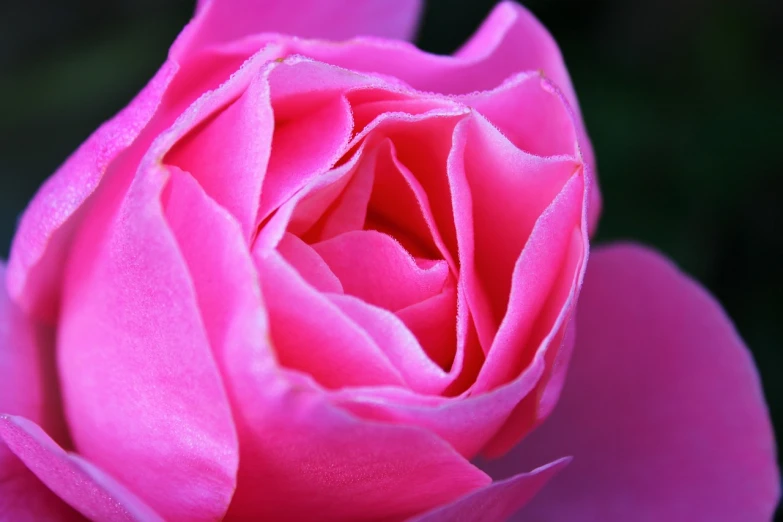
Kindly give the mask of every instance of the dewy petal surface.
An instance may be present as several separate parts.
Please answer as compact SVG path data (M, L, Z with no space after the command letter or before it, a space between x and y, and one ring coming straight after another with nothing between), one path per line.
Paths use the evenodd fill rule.
M658 254L636 245L618 245L596 249L592 255L577 314L577 344L560 401L549 419L504 458L481 465L497 479L563 455L573 455L575 460L526 507L515 520L558 521L646 522L669 521L761 522L770 520L779 495L779 473L775 463L774 440L759 381L751 356L718 303L704 290Z

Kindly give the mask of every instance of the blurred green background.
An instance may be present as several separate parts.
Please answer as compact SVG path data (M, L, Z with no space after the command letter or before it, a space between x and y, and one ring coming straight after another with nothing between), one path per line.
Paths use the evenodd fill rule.
M779 0L746 0L738 3L709 0L630 1L626 0L530 0L526 3L553 32L566 57L596 151L605 206L598 241L629 237L657 247L710 289L726 307L758 361L778 434L783 432L783 305L783 203L783 170L781 166L783 107L783 3ZM191 15L193 0L72 0L31 0L0 4L0 257L5 258L18 217L40 183L102 122L126 104L164 61L168 46ZM418 42L427 51L452 52L477 26L495 2L433 0L428 4Z

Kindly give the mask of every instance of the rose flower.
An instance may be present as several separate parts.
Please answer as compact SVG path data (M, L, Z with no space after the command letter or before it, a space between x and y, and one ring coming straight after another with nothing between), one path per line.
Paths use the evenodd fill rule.
M174 44L165 65L130 105L94 133L41 189L20 221L0 294L0 512L7 520L91 520L500 521L513 516L536 521L769 520L779 490L771 429L752 360L717 302L660 256L636 245L595 248L588 264L589 242L600 208L593 156L575 94L555 42L530 13L514 3L500 3L474 37L452 57L427 54L408 43L421 6L416 0L300 1L206 0Z

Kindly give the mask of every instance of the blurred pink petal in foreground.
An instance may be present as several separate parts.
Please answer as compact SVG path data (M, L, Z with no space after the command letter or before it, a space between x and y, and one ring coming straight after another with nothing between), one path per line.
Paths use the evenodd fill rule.
M759 380L751 356L718 303L703 289L657 253L636 245L615 245L597 249L591 257L577 316L577 343L562 396L551 417L507 456L481 466L497 479L563 455L572 455L575 459L513 520L622 522L761 521L770 521L779 495L779 477L775 462L774 439Z

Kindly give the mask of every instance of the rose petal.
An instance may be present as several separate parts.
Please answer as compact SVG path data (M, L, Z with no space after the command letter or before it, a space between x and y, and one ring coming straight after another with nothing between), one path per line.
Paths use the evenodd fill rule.
M483 116L512 143L521 150L533 155L545 157L560 156L579 157L576 130L578 124L572 116L566 101L539 72L522 72L512 77L493 89L458 97L459 101L475 109ZM517 157L524 156L516 152Z
M92 520L121 521L162 521L163 519L128 490L110 477L78 456L66 453L36 424L22 417L6 415L0 415L0 438L19 459L45 484L57 495L85 516Z
M203 224L205 233L197 237L187 232L187 214L170 207L168 216L190 270L202 310L207 331L224 374L236 419L242 456L237 486L226 520L293 520L358 521L370 518L402 518L444 504L489 483L489 479L437 437L424 430L360 421L334 407L308 377L280 368L275 358L257 280L275 276L265 271L256 274L237 222L203 193L184 173L173 173L169 204L192 210L190 215Z
M574 462L522 511L519 520L684 521L770 521L779 495L779 473L775 463L774 440L758 377L750 355L718 303L699 286L656 253L634 245L618 245L594 251L579 305L576 349L563 394L551 417L507 456L484 466L496 479L563 454L574 454Z
M432 259L443 258L456 273L456 264L445 246L435 223L428 197L421 184L407 167L401 164L393 142L389 138L379 142L374 170L374 181L369 202L369 213L365 227L388 233L394 237L415 256Z
M579 164L570 157L545 159L520 151L482 117L474 114L460 123L455 130L454 143L448 162L448 170L455 224L459 243L460 277L484 352L491 358L497 357L502 350L490 350L502 318L506 312L512 291L509 287L515 265L540 215L562 189L566 181L578 172ZM552 213L550 228L560 229L578 227L581 210L582 191L580 186L571 190L571 196ZM542 252L539 258L545 273L557 274L560 266L552 249ZM531 323L537 316L540 299L534 299L524 312L522 323ZM554 277L543 277L536 271L528 271L544 289ZM566 245L570 234L565 232L565 240L547 241L547 245ZM501 364L510 375L519 365ZM512 348L516 354L520 352L518 343ZM489 388L481 384L478 389L483 390ZM487 370L496 370L491 364ZM514 323L521 318L514 316ZM492 385L500 383L494 379Z
M204 47L216 43L240 39L251 34L265 32L276 32L300 37L333 40L345 40L360 34L397 39L408 39L413 36L423 4L421 0L399 0L390 3L386 0L365 0L359 3L346 0L332 0L328 2L317 0L301 0L295 4L280 0L199 0L197 4L194 33L191 37L190 48Z
M0 262L0 384L0 413L25 416L60 434L64 432L57 391L53 349L54 343L53 333L47 328L38 326L11 301L4 284L6 271L4 263ZM65 504L35 477L4 444L0 444L0 512L10 520L75 520L79 515Z
M50 328L43 326L20 310L10 298L3 283L6 272L4 263L0 262L0 384L0 413L24 416L50 430L62 431L62 415L60 409L56 370L54 362L54 332Z
M270 156L275 123L270 98L267 74L263 71L252 76L246 89L233 101L180 140L166 156L166 163L175 165L194 176L211 197L231 212L241 223L246 237L250 238L255 231L257 214L261 196L261 186Z
M277 247L279 253L299 274L302 278L319 291L342 294L344 290L340 281L324 260L315 249L293 234L286 233Z
M580 225L584 192L584 178L576 172L538 219L520 256L514 263L509 302L496 337L487 357L487 361L476 383L476 390L490 389L515 375L535 353L539 343L549 332L556 319L569 303L568 296L578 287L580 274L586 262L587 248L581 235Z
M97 200L77 239L67 273L58 341L59 365L66 411L73 438L80 453L127 485L166 519L210 520L224 515L233 491L238 458L236 436L227 399L200 316L192 281L164 216L160 197L169 175L153 157L151 164L142 165L127 194L118 204Z
M457 344L456 334L457 296L455 285L452 283L444 288L441 293L397 311L395 313L415 336L427 354L434 362L447 371L452 370L455 357L455 351Z
M451 275L446 261L430 261L416 260L396 241L386 234L372 230L359 230L345 233L325 241L314 244L313 247L329 266L334 274L339 278L346 293L357 297L371 304L393 312L438 294L445 286Z
M270 318L270 334L279 360L284 366L307 373L325 387L334 388L345 386L384 385L403 385L403 378L387 357L370 337L322 294L310 285L276 252L266 252L255 250L254 257L261 279L261 285Z
M570 459L562 459L546 465L527 473L522 473L506 480L495 482L481 489L464 496L456 501L411 519L407 522L505 522L540 491L550 479L566 467Z
M462 152L462 165L471 196L474 216L473 223L475 242L475 269L489 300L495 324L499 324L516 292L513 283L529 292L528 284L512 281L515 265L529 242L535 226L544 212L564 189L569 180L580 173L580 164L572 157L543 158L525 153L514 146L481 117L472 118L472 125L466 126L465 148ZM556 209L554 218L565 219L578 228L581 212L582 186L572 189L573 194L568 204ZM559 266L555 257L543 253L541 270L529 270L538 279L546 280L542 270L556 271ZM526 312L535 314L535 303L544 301L534 298ZM521 318L515 314L514 322ZM546 244L554 243L550 238Z
M427 394L441 393L453 379L427 356L418 340L398 317L387 310L377 307L351 295L328 295L330 301L336 305L371 337L402 375L407 385L416 392Z
M24 308L47 322L53 322L59 308L59 293L62 283L64 260L71 245L74 232L82 217L78 210L99 184L106 170L115 157L134 141L155 112L167 87L177 70L176 64L168 61L128 106L92 134L45 183L36 194L23 215L13 241L9 262L7 277L9 294Z
M488 479L437 437L423 430L402 426L359 421L329 405L302 384L295 387L283 383L274 373L264 372L244 356L232 362L231 383L242 391L240 398L249 425L259 427L253 430L254 439L243 449L243 466L239 481L250 485L242 498L238 493L229 515L241 519L351 521L402 518L443 504L487 484Z
M3 443L0 447L0 489L0 514L7 520L17 522L37 522L43 520L55 522L73 522L85 520L81 515L56 495L37 478Z
M504 1L495 8L476 33L454 56L469 60L480 60L482 71L482 80L498 85L514 72L538 70L563 92L574 114L581 154L587 166L591 198L589 207L591 231L596 227L601 207L601 199L597 184L594 153L580 112L577 97L560 51L553 37L531 12L515 2Z
M343 95L346 90L378 81L358 74L293 56L280 64L270 77L272 104L276 119L272 150L261 196L259 220L264 221L274 211L317 176L332 168L345 153L353 130L353 121L350 107Z

